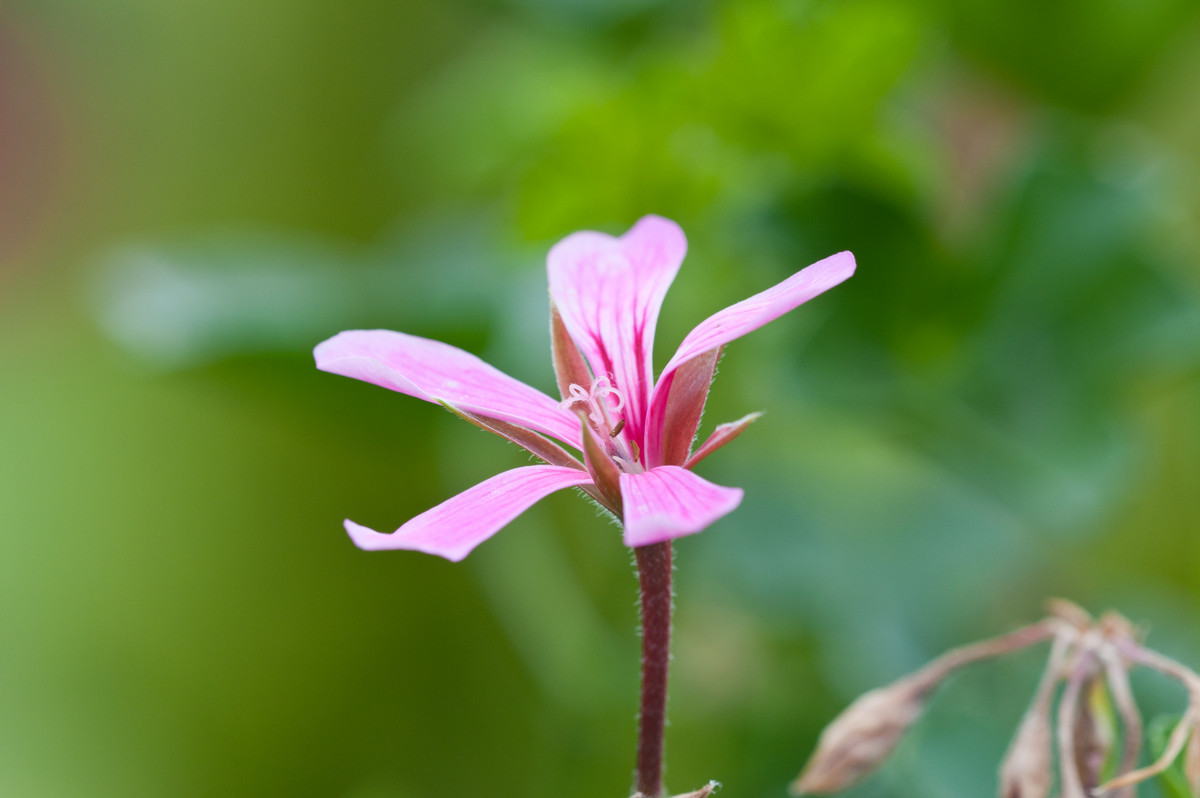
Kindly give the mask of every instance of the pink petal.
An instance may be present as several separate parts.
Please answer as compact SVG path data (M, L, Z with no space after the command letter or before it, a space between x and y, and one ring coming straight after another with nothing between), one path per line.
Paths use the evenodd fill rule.
M383 550L400 549L426 552L457 562L535 503L548 494L567 487L588 485L591 481L589 475L574 468L547 465L522 466L496 475L410 520L392 534L382 534L346 519L345 527L356 546L365 550Z
M549 291L569 334L586 357L596 377L609 377L626 401L620 416L626 420L628 439L641 446L644 419L653 380L651 358L655 330L662 301L683 260L687 247L683 231L673 222L657 216L644 216L620 239L593 231L572 234L553 247L548 256Z
M656 543L701 531L736 508L742 500L743 490L715 485L679 466L664 466L636 474L622 473L619 479L623 500L624 541L630 548Z
M574 415L558 406L558 402L546 394L507 375L471 354L445 343L392 331L373 330L342 332L318 345L314 351L317 367L325 371L358 379L431 402L448 404L465 411L511 423L552 436L577 448L581 446L579 425Z
M813 264L773 287L717 312L701 323L688 334L660 376L652 397L647 425L645 462L653 466L661 462L661 432L666 421L665 412L672 374L684 363L740 337L764 325L849 278L855 271L855 261L851 252L841 252Z

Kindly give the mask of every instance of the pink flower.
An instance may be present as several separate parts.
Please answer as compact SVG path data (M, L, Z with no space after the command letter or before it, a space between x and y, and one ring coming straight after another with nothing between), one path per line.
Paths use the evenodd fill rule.
M393 534L381 534L347 520L344 526L360 549L415 549L458 561L548 493L578 486L623 521L625 544L634 548L698 532L739 506L744 491L713 484L691 472L696 463L739 435L758 413L721 426L695 451L691 448L721 349L731 341L763 325L850 277L856 266L852 255L845 251L815 263L773 287L716 313L690 332L655 382L650 359L660 305L686 254L686 238L674 221L647 215L619 238L595 232L575 232L552 248L548 258L553 355L561 402L503 373L463 350L432 340L385 330L343 332L315 347L316 367L443 405L452 412L527 449L546 464L522 466L494 476L405 523Z

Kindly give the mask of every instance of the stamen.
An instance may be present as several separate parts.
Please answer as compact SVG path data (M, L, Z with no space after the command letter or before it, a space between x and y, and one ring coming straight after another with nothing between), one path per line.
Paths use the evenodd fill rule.
M611 385L607 379L602 377L595 382L592 388L593 396L600 398L606 398L610 396L614 396L616 400L613 411L618 412L624 407L625 401L622 393L617 389Z
M611 438L615 438L625 426L625 420L620 418L614 426L608 412L618 413L624 406L625 401L621 392L613 386L608 377L598 377L587 390L575 383L570 384L568 388L569 395L558 404L559 409L571 409L582 402L588 412L588 417L599 434L604 435L606 430ZM610 396L615 398L610 404L607 400Z
M569 409L579 402L582 402L590 407L591 403L591 398L588 392L578 385L573 383L569 387L570 396L564 398L558 405L560 409Z

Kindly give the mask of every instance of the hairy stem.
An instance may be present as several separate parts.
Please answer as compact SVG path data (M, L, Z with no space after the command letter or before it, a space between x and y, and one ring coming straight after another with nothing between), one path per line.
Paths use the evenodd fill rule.
M670 647L672 603L671 583L672 559L671 542L667 542L635 548L640 587L640 605L642 625L642 655L641 694L636 766L636 790L647 798L660 798L663 794L663 745L666 715L667 681Z

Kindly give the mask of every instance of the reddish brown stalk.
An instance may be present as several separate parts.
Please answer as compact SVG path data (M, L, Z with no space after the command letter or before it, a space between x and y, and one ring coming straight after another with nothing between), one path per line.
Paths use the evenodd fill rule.
M636 791L648 798L660 798L663 794L663 748L666 714L667 680L670 649L672 602L671 584L672 558L671 542L667 542L635 548L640 587L640 605L642 624L642 661L641 696L636 765Z
M1059 703L1057 730L1060 776L1061 780L1061 798L1086 798L1087 794L1083 785L1082 776L1078 768L1075 755L1075 723L1082 691L1085 683L1095 668L1090 651L1079 652L1077 662L1072 669Z

